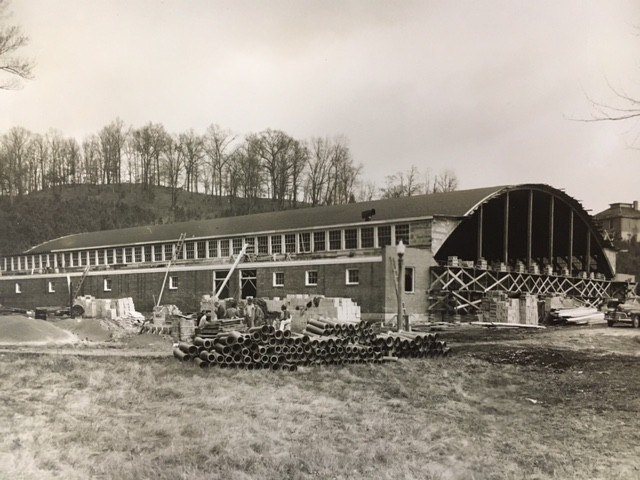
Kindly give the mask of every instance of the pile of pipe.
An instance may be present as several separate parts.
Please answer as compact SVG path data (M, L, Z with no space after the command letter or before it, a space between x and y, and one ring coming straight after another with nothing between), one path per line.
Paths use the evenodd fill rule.
M288 331L277 330L271 325L250 328L244 333L236 331L221 333L212 338L195 337L193 342L180 342L174 348L173 355L182 361L191 361L201 368L218 366L222 368L263 369L295 371L298 366L364 363L381 363L385 361L393 361L399 358L417 358L447 356L451 350L446 343L437 339L437 334L410 332L391 332L377 335L369 323L358 321L339 321L335 319L310 320L305 330L299 334Z

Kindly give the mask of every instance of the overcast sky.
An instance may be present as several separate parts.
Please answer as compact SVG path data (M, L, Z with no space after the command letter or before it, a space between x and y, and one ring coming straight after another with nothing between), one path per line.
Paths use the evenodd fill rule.
M53 128L80 141L119 117L134 128L150 122L161 123L173 134L193 128L198 133L214 123L241 135L269 128L280 129L301 141L316 136L346 136L355 161L364 165L364 178L383 185L385 175L414 166L436 173L448 167L457 172L461 188L539 182L562 188L596 213L612 202L640 199L640 151L632 148L640 132L640 122L584 123L570 120L592 116L588 97L607 103L613 101L607 82L640 99L640 1L594 1L363 1L70 0L12 0L13 19L32 39L24 53L36 61L35 78L18 91L0 91L0 134L17 125L42 134Z

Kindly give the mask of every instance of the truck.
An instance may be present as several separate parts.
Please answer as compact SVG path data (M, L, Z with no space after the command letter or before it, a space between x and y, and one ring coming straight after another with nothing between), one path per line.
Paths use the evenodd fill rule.
M612 300L607 303L605 317L608 326L611 327L619 323L627 323L636 328L640 328L640 302L638 298L633 298L623 302L619 300Z

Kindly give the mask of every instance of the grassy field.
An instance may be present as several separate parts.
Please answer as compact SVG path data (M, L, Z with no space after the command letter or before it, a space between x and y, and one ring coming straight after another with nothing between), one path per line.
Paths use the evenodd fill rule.
M637 356L576 348L544 347L543 335L506 336L477 343L458 337L458 354L446 359L407 360L381 365L303 368L294 373L264 371L200 370L172 359L104 358L0 352L0 478L23 479L288 479L640 479L640 373ZM639 345L637 337L626 335L623 340L630 346Z

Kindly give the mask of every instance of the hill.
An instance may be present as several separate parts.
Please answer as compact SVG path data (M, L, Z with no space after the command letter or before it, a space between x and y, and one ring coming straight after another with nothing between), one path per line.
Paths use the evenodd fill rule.
M8 197L0 197L0 256L18 253L47 240L81 232L96 231L143 225L168 223L192 220L206 219L275 210L277 205L266 199L250 202L246 199L215 196L179 191L176 209L171 209L171 190L167 187L150 187L144 190L141 185L129 184L114 185L71 185L32 193L20 198L14 198L12 203Z

